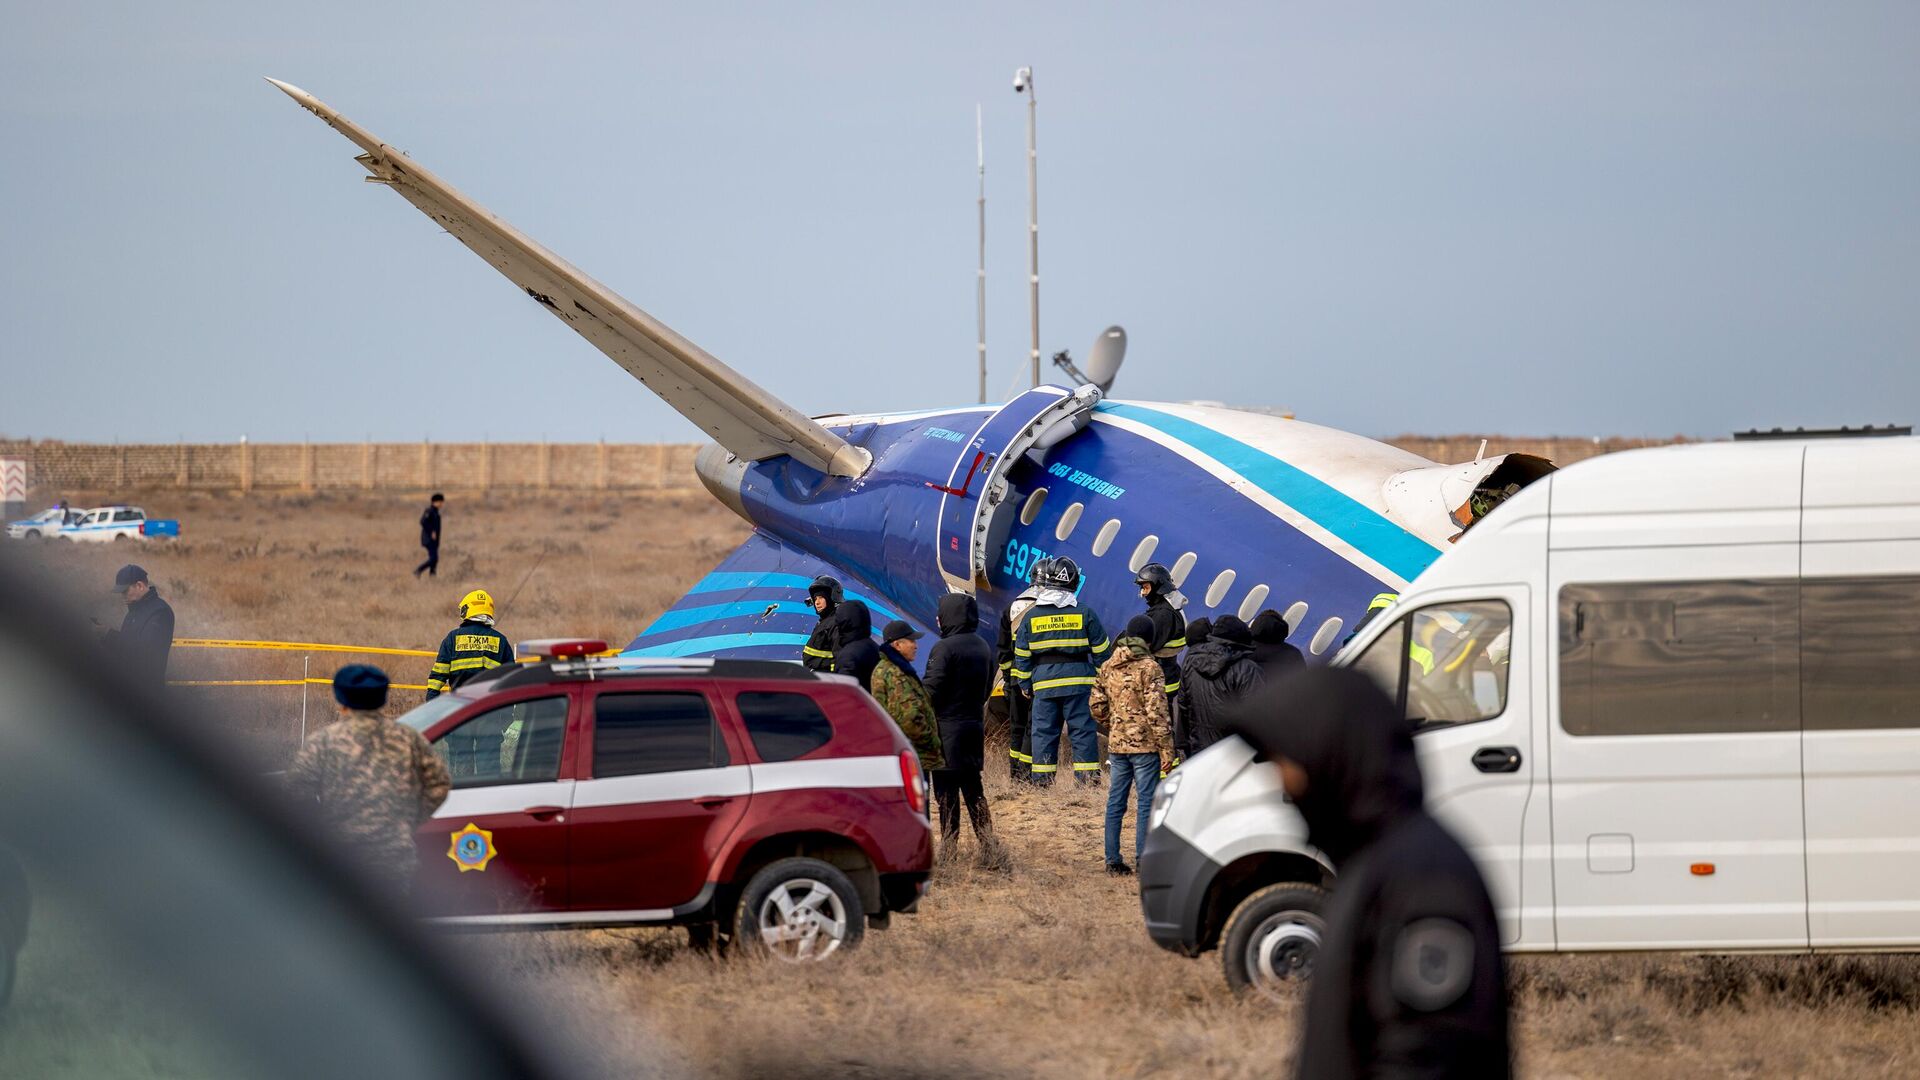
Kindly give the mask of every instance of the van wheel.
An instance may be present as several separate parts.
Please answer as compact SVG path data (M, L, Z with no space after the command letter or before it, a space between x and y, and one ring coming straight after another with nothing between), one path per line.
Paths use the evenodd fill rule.
M1266 886L1244 899L1231 915L1222 936L1221 955L1227 981L1234 993L1243 994L1251 990L1274 1001L1283 1001L1309 977L1326 929L1322 913L1328 892L1318 886L1291 882Z
M736 911L734 940L743 951L755 955L770 955L789 962L817 961L857 944L864 933L865 915L855 886L842 871L822 861L803 857L783 858L761 869L750 879Z
M41 538L42 534L37 530L29 529L24 532L23 538L29 540L37 540Z

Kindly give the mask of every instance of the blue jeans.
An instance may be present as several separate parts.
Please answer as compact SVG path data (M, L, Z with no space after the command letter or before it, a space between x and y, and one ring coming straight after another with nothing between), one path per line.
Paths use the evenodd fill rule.
M1157 753L1116 754L1108 756L1109 784L1105 823L1105 857L1108 865L1122 862L1119 847L1121 827L1127 804L1129 786L1134 789L1136 801L1135 844L1137 863L1148 833L1150 806L1159 781L1160 758Z
M1077 777L1097 783L1100 766L1098 754L1098 733L1089 708L1090 691L1064 696L1033 698L1030 731L1034 781L1039 784L1050 784L1059 768L1057 759L1061 725L1065 724L1074 756L1072 770Z

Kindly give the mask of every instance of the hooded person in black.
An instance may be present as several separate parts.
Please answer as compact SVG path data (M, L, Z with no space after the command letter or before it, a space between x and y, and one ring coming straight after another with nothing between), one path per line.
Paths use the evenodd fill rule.
M999 848L993 837L991 816L981 783L984 764L984 710L993 685L995 669L994 648L978 633L979 617L975 598L962 594L947 594L938 601L936 624L940 636L928 653L923 682L931 696L944 756L944 768L932 771L932 784L939 811L943 859L956 852L960 829L960 806L963 801L984 860L994 858Z
M1222 615L1212 622L1208 639L1199 646L1189 645L1182 668L1179 712L1183 721L1179 733L1186 741L1174 747L1182 761L1212 745L1225 735L1225 723L1232 706L1263 683L1263 671L1252 657L1251 636L1246 624L1235 615Z
M847 600L840 604L832 617L836 646L831 671L852 676L871 693L871 678L874 667L880 661L880 648L873 640L871 611L863 601Z
M1308 669L1262 690L1233 710L1229 727L1280 768L1287 793L1307 824L1309 841L1331 860L1339 873L1326 914L1327 927L1314 964L1296 1072L1298 1077L1504 1077L1510 1074L1506 988L1494 910L1477 868L1457 840L1423 809L1423 786L1408 723L1368 677L1346 669Z
M1175 707L1173 711L1172 730L1176 764L1185 757L1184 748L1188 745L1187 718L1183 713L1184 699L1176 690L1172 703ZM1204 644L1211 638L1212 620L1203 616L1188 622L1186 632L1187 652L1189 656L1194 648ZM1180 672L1184 673L1185 661L1183 657L1179 665Z
M1275 680L1306 664L1299 649L1286 642L1292 630L1286 619L1277 610L1267 609L1260 612L1250 624L1253 658L1261 667L1268 681Z

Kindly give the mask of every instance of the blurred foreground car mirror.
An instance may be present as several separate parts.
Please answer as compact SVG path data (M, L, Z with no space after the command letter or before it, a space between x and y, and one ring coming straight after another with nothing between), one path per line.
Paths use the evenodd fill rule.
M372 898L320 838L239 768L229 767L173 704L140 690L100 663L87 638L54 601L0 554L0 949L8 952L0 977L13 981L11 1001L0 1014L0 1075L327 1077L514 1077L559 1075L558 1050L532 1036L541 1020L521 1002L508 1011L415 931L411 919Z

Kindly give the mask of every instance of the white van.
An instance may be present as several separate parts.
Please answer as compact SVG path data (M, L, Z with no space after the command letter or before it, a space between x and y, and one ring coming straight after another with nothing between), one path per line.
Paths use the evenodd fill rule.
M1428 805L1470 849L1489 885L1509 950L1855 950L1920 948L1920 438L1762 438L1618 453L1575 465L1532 484L1474 528L1346 646L1336 662L1368 670L1405 703L1426 781ZM1192 954L1221 946L1230 983L1264 990L1309 966L1319 935L1318 904L1335 871L1304 842L1304 827L1246 745L1233 738L1192 758L1163 783L1140 876L1147 928L1160 945Z

